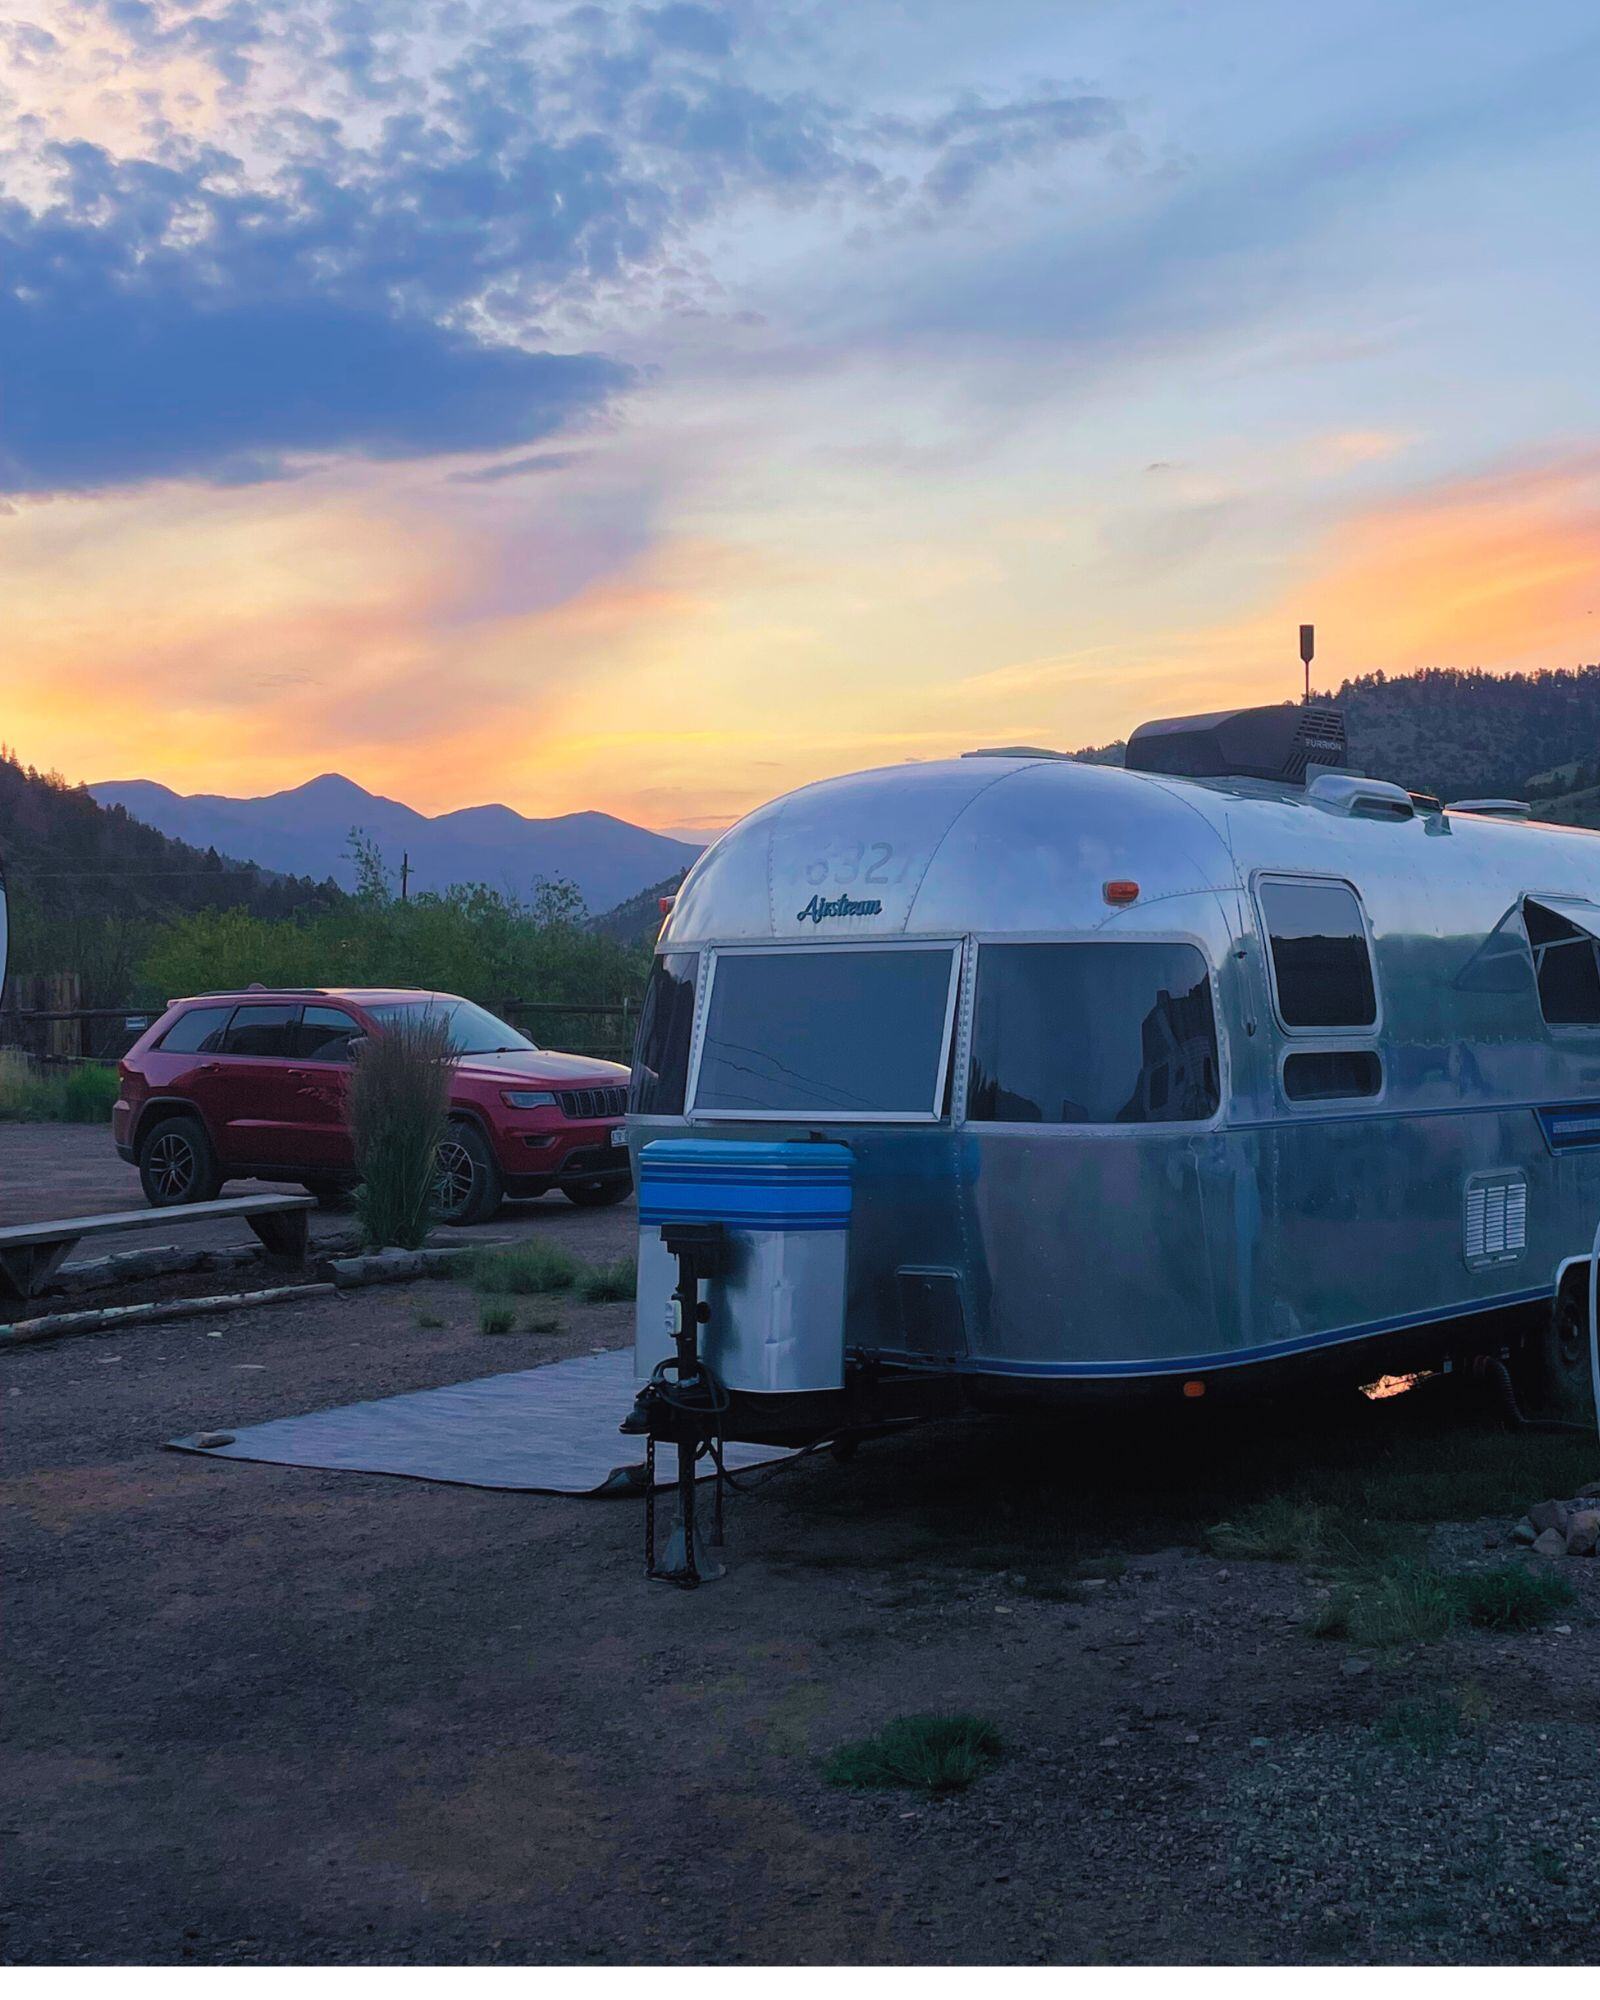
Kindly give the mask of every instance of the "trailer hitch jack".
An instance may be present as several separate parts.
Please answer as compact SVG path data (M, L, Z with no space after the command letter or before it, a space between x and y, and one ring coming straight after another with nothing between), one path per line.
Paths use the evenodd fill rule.
M672 1295L675 1355L659 1363L621 1426L622 1432L646 1437L645 1576L690 1589L723 1575L723 1566L705 1553L696 1526L696 1462L708 1448L720 1461L714 1485L713 1547L721 1547L723 1536L720 1434L728 1394L699 1351L699 1329L709 1321L710 1309L700 1296L700 1285L723 1271L726 1250L723 1225L715 1222L670 1223L660 1227L661 1240L678 1262L678 1283ZM679 1520L662 1563L657 1562L655 1455L658 1442L676 1446Z

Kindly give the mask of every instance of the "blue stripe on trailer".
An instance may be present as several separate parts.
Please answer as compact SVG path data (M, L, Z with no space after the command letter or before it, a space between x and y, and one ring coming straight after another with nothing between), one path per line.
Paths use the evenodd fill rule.
M994 1376L1051 1378L1108 1379L1198 1374L1293 1357L1300 1354L1398 1332L1445 1325L1454 1320L1547 1301L1553 1296L1549 1287L1499 1295L1482 1300L1385 1319L1267 1345L1186 1356L1117 1361L1058 1362L974 1355L957 1364L961 1372Z
M1539 1108L1536 1114L1552 1154L1600 1148L1600 1100L1587 1102Z
M718 1221L736 1227L790 1232L836 1230L847 1228L852 1208L851 1155L837 1144L660 1140L647 1143L639 1157L639 1217L647 1227L671 1222Z

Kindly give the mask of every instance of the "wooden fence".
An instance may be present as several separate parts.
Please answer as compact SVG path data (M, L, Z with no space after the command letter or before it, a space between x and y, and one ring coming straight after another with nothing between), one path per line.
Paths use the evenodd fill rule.
M638 1002L627 999L615 1004L585 1005L506 998L495 1011L541 1046L623 1063L631 1062L638 1011Z
M78 1004L80 985L77 974L23 976L7 984L4 1009L0 1009L0 1046L21 1050L37 1059L56 1062L117 1061L159 1014L160 1009L86 1008Z

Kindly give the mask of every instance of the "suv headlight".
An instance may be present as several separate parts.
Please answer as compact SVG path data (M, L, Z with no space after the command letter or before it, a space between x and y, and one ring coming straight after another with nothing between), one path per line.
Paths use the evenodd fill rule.
M507 1090L502 1093L504 1102L512 1108L527 1109L543 1107L553 1107L558 1103L554 1093L546 1091Z

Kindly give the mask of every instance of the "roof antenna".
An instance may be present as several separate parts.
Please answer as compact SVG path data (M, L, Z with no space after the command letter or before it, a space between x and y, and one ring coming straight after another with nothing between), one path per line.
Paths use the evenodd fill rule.
M1304 622L1299 629L1300 655L1305 671L1305 680L1304 703L1309 706L1311 692L1310 685L1310 668L1314 655L1314 625Z

